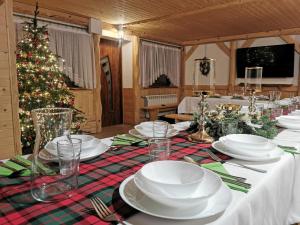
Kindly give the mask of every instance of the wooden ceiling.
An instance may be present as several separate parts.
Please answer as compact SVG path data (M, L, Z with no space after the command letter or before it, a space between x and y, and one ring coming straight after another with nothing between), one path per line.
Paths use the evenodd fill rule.
M299 0L83 0L39 0L41 10L49 12L54 18L59 19L64 17L63 14L66 14L70 20L76 20L81 24L86 23L88 17L100 18L106 26L112 25L124 24L126 30L141 37L185 45L189 45L219 41L223 41L258 36L270 36L274 34L295 34L300 33L300 9ZM14 10L18 12L24 12L25 8L31 7L35 4L35 0L14 0ZM60 15L52 15L56 13Z

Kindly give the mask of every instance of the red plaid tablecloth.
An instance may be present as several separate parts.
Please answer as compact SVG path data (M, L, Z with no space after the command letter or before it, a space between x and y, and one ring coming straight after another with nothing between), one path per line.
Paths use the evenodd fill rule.
M120 197L118 187L123 180L136 172L149 160L147 147L138 147L128 146L113 151L111 150L92 160L80 164L79 188L72 198L53 203L40 203L32 199L30 192L30 178L0 178L0 224L79 224L83 225L88 224L108 224L98 219L96 216L85 211L88 208L92 208L89 198L94 196L98 196L109 206L121 216L125 219L137 212L125 203ZM172 137L171 155L171 159L175 160L179 160L188 155L197 161L203 163L213 162L204 149L209 148L210 144L203 144L188 142L185 137L185 132L173 138ZM222 154L216 154L224 159L230 158Z

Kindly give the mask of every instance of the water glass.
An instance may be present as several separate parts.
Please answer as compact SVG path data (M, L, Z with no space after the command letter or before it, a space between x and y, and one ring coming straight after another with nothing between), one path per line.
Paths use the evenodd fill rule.
M167 138L151 138L153 139L149 139L148 144L149 142L149 151L150 161L154 161L165 160L169 159L170 153L170 140Z
M275 118L280 116L283 115L283 109L280 107L275 107L277 108L272 108L271 111L270 119L273 120L277 119Z
M59 166L60 170L60 174L64 176L75 176L77 181L77 176L79 172L79 166L81 150L82 141L81 139L71 138L72 139L67 139L61 140L57 142L57 147ZM77 186L77 183L76 185L73 186Z
M225 121L222 121L221 125L223 137L224 136L231 134L238 134L239 132L238 125L238 121L228 120L223 120Z
M157 121L153 121L153 137L155 137L162 138L167 136L169 123L164 121L156 120Z

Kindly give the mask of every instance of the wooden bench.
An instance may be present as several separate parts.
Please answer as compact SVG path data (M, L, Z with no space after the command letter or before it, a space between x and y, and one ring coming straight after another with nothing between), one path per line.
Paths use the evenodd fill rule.
M185 114L168 114L164 116L167 118L176 120L175 121L175 122L186 121L192 121L193 119L193 115Z
M170 104L166 105L156 105L144 107L142 107L140 108L148 112L149 113L149 117L151 121L156 120L158 116L158 113L161 112L173 110L176 110L178 105L176 104Z

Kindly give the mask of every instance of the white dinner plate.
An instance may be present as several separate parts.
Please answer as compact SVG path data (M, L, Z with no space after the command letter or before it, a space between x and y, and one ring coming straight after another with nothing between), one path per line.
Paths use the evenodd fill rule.
M190 121L185 121L183 122L179 122L175 124L173 124L174 129L178 130L180 131L185 130L189 128L192 122Z
M272 151L270 151L268 155L260 155L260 154L255 157L251 156L248 156L240 154L234 153L224 146L224 145L221 141L217 141L212 143L212 147L218 151L224 154L232 157L238 159L248 161L256 161L256 162L273 160L276 159L280 158L283 153L282 149L281 149L278 147L277 147Z
M99 143L96 145L91 149L87 152L81 152L80 159L80 161L86 161L94 158L97 157L103 153L108 150L109 146L101 142L97 142ZM44 149L39 152L39 157L44 160L49 161L58 162L58 157L49 152L45 149Z
M200 212L195 206L193 209L184 210L180 208L171 208L156 202L152 200L140 191L136 186L133 179L134 174L123 181L120 186L119 191L121 197L127 204L136 209L146 214L162 218L179 220L200 219L204 220L211 219L217 219L226 209L229 205L232 199L232 195L231 191L227 186L222 183L221 187L216 194L209 198L206 208Z
M300 125L291 123L283 123L278 121L277 124L277 126L284 128L295 130L300 130Z
M136 137L143 139L148 139L151 137L147 137L138 132L136 129L131 129L130 131L129 129L129 134ZM178 131L176 130L177 131L173 130L175 131L167 134L167 138L173 137L174 136L178 134Z

